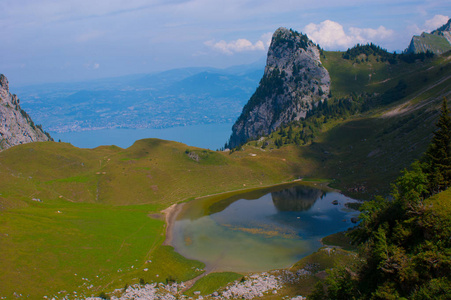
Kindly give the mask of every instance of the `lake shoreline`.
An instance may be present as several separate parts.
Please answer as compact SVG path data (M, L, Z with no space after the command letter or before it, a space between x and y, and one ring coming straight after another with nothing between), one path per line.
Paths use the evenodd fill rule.
M298 260L324 246L318 239L340 231L346 230L353 225L350 220L355 215L345 207L345 203L357 201L327 187L327 182L305 182L299 180L291 183L271 185L274 189L266 188L253 188L195 198L196 201L187 201L181 210L177 209L177 205L170 208L167 214L168 236L164 244L173 246L181 256L204 262L207 269L216 271L249 272L256 272L289 267Z
M201 199L218 196L227 196L232 195L236 193L239 194L267 188L283 186L292 184L301 183L307 185L312 185L317 188L326 188L331 190L337 192L341 193L341 191L334 188L328 186L330 182L312 181L304 181L302 177L291 181L284 182L268 185L244 188L230 191L226 191L197 197L194 199ZM165 237L163 244L164 245L172 246L173 234L172 230L175 223L177 217L180 213L183 207L186 202L176 203L161 211L165 217L166 228Z
M172 243L173 236L172 229L175 223L175 221L178 215L181 211L184 205L184 203L176 203L161 211L165 216L166 229L165 238L163 245L173 246Z

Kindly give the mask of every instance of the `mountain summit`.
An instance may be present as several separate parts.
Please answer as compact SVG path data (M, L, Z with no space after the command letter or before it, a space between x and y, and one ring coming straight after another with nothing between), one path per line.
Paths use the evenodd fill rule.
M419 36L413 36L411 42L409 46L406 50L407 53L426 53L427 51L431 52L435 54L440 54L451 50L451 19L449 19L447 23L435 30L430 33L423 33Z
M15 145L38 141L53 141L53 140L48 133L43 131L40 125L35 125L27 113L20 107L19 102L20 102L16 95L12 95L9 91L9 83L6 77L2 74L0 74L0 151L11 147Z
M268 51L267 62L264 74L257 89L244 108L239 118L233 126L232 133L229 142L229 147L233 148L244 143L248 140L257 138L263 135L267 135L277 129L280 125L303 118L310 109L318 102L326 100L330 89L330 79L328 71L321 65L320 56L322 50L304 35L290 29L280 28L275 31Z

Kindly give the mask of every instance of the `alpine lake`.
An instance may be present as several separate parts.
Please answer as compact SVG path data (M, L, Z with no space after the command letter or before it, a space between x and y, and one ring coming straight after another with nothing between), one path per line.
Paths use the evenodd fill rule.
M348 208L345 204L357 201L329 188L311 183L297 183L255 190L250 192L197 199L183 204L171 229L172 237L169 242L177 252L188 258L204 262L208 271L258 272L289 267L297 261L322 247L321 238L353 227L359 212Z

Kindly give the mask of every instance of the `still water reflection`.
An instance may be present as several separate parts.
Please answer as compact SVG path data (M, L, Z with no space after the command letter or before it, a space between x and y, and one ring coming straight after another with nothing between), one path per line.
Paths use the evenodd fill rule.
M243 272L252 271L261 271L287 267L303 257L310 254L321 247L320 239L330 234L345 230L353 226L351 218L357 216L358 212L345 208L345 202L357 202L337 192L328 191L305 185L297 185L282 189L281 188L267 189L219 200L205 199L188 202L184 207L173 227L173 237L172 244L178 252L186 257L199 260L207 264L207 267L215 270Z

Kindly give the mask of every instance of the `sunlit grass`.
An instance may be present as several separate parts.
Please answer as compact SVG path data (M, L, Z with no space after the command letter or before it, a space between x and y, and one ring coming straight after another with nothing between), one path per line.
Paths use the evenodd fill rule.
M208 295L224 287L228 284L243 277L242 275L237 273L231 272L222 272L218 273L211 273L203 277L196 282L190 289L184 293L189 296L193 296L195 292L200 292L200 295Z

